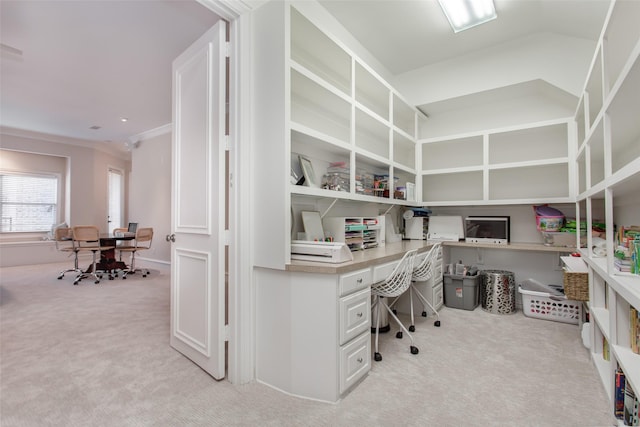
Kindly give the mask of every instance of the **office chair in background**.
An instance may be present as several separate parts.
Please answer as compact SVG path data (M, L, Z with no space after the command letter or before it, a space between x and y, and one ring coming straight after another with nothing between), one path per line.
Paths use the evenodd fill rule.
M403 338L403 331L408 335L411 341L410 350L411 354L418 354L419 350L415 347L413 338L409 332L396 316L387 303L387 298L391 298L398 297L408 289L411 283L414 265L417 249L407 251L398 264L391 273L385 280L372 284L371 292L375 299L372 308L378 310L375 332L375 344L374 361L381 361L382 357L378 350L378 342L381 314L380 310L386 309L400 327L402 329L396 333L396 338Z
M64 253L73 254L74 258L74 267L72 268L66 269L60 272L57 278L62 279L67 272L75 272L81 275L82 271L78 266L78 251L73 240L73 235L71 227L57 227L54 232L55 244L57 250Z
M121 246L117 248L120 252L127 252L131 253L131 261L129 269L125 270L123 276L125 280L128 274L135 274L136 271L142 271L142 277L146 277L150 272L147 268L140 269L136 269L135 264L135 257L137 252L150 249L153 236L153 228L149 227L145 228L138 228L132 245Z
M73 232L73 239L75 246L79 252L92 252L92 265L89 272L84 272L77 276L73 285L77 285L81 279L91 276L95 279L94 283L98 284L102 276L97 270L97 262L103 251L114 249L114 246L102 246L100 242L99 229L95 226L75 226L72 228Z

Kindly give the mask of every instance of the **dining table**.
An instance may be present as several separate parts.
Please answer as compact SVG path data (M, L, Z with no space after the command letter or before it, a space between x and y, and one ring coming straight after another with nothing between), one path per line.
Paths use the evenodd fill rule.
M100 260L96 264L96 271L103 271L109 273L109 280L112 280L118 270L126 270L128 267L125 262L116 259L116 251L118 243L119 242L135 240L135 233L130 234L126 233L115 235L107 233L102 233L99 235L100 241L100 246L113 247L110 249L102 251L101 252ZM90 273L92 269L92 265L90 265L86 271L86 273Z

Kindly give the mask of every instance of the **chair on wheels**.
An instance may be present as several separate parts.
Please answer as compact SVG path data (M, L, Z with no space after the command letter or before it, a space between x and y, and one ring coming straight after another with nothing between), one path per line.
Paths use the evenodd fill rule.
M92 265L87 271L78 275L74 282L74 286L78 284L81 279L88 277L92 277L95 279L94 283L98 284L102 276L97 270L97 262L103 251L114 249L114 246L102 246L100 242L99 229L95 226L76 226L72 228L73 232L73 240L78 252L92 252Z
M134 239L132 245L118 246L117 248L120 252L120 256L123 252L127 252L131 253L131 259L130 266L123 274L123 279L126 279L128 274L135 274L136 270L142 272L142 277L146 277L150 272L147 268L137 269L135 266L135 257L137 252L150 249L153 236L153 228L149 227L144 228L138 228Z
M397 297L406 291L411 284L412 275L417 251L414 249L407 252L400 261L389 276L385 280L373 284L371 292L375 299L372 308L378 310L377 313L374 361L381 361L382 357L378 350L378 339L380 326L381 310L385 308L388 312L402 329L396 333L396 338L403 338L403 331L408 335L411 341L410 350L411 354L418 354L419 350L414 345L413 337L393 312L387 303L387 298L392 298Z
M429 280L433 277L438 260L442 257L442 244L439 242L433 245L423 260L414 268L412 276L412 282L409 288L409 299L411 320L411 324L408 329L411 333L415 331L414 311L413 298L415 292L417 298L423 305L422 317L427 317L428 314L426 310L428 306L436 317L435 326L440 327L441 323L439 319L439 313L421 292L420 292L415 283ZM389 306L393 307L399 298L396 298Z
M82 273L82 270L78 266L78 251L73 240L73 235L71 227L59 227L55 229L54 234L56 249L61 252L69 254L70 257L72 253L74 257L74 267L72 268L66 269L60 272L57 278L62 279L66 273L71 272Z

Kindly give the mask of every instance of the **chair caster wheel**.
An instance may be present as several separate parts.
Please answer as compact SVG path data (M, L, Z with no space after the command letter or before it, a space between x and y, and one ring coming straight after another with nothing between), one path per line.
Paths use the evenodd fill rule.
M125 280L128 278L125 276L123 276L122 279Z
M374 360L378 362L382 360L382 357L380 353L376 352L375 354L374 352Z
M436 327L440 327L441 324L439 320L438 320L434 322L434 324Z
M396 338L401 339L402 339L403 335L402 331L400 331L396 333Z
M427 317L427 312L425 311L423 311L421 315L423 316L421 317Z
M411 354L415 354L414 355L419 353L419 349L418 348L414 346L410 346L410 350Z
M397 315L397 311L398 310L394 309L392 311L394 315Z
M95 284L99 284L100 282L101 281L97 280L93 283Z
M143 278L147 276L148 275L144 274L142 276Z
M415 327L414 325L410 325L408 329L411 332L415 332Z
M57 277L58 280L60 280L64 277L62 276Z

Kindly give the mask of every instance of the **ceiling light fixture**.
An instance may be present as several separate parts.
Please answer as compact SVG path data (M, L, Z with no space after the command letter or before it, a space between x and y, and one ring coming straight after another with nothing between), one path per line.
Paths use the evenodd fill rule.
M120 120L122 122L127 122L128 120L129 119L125 117L121 117Z
M490 21L497 17L493 0L438 0L455 34L456 33Z

